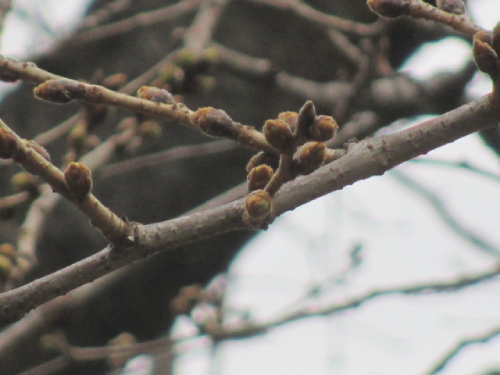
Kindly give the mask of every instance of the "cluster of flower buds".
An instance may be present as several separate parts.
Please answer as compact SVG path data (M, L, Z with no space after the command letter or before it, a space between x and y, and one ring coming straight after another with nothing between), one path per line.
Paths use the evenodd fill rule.
M252 223L261 223L270 213L272 206L272 197L282 184L292 179L297 175L308 175L317 169L324 163L326 151L325 142L331 139L336 133L338 126L334 119L329 116L317 116L313 102L307 101L299 112L284 112L279 114L277 119L266 120L262 131L268 144L277 150L278 156L263 152L252 157L247 165L247 176L250 195L247 196L246 203L245 221Z

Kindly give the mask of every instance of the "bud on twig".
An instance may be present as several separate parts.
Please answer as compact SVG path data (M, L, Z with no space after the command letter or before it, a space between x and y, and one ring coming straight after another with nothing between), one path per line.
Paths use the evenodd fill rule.
M205 133L212 136L223 137L234 139L238 138L238 131L242 125L237 125L224 111L208 107L205 108L201 108L191 115L191 122Z
M313 125L311 127L309 132L312 139L321 142L325 142L333 138L338 128L336 121L330 116L326 116L322 115L323 116L317 116L314 121Z
M298 114L297 112L287 111L286 112L282 112L278 115L278 119L286 123L290 126L291 130L295 128L297 123Z
M268 143L279 151L284 152L288 150L293 144L293 136L289 125L284 122L280 120L267 120L263 128L263 132Z
M121 88L126 82L128 78L125 74L121 73L117 73L109 76L103 79L102 83L102 87L103 86L111 90L115 90L115 91Z
M325 144L320 142L308 142L299 148L296 152L293 157L293 167L295 171L299 174L303 175L307 175L311 173L317 169L323 164L325 157Z
M146 120L148 121L143 121L139 126L138 130L138 134L146 140L151 141L155 140L160 138L162 134L162 129L158 122L154 120Z
M34 88L34 94L37 98L57 104L66 104L75 99L81 99L85 93L85 86L80 83L63 79L58 80L50 80L45 82Z
M67 167L64 173L65 180L67 185L69 189L73 195L77 200L82 201L87 197L90 192L92 188L92 179L90 170L84 165L80 163L75 162L71 162Z
M438 8L444 11L452 14L461 15L465 13L465 5L463 1L461 0L437 0L436 3Z
M248 187L249 191L259 190L260 189L264 189L265 187L271 179L274 173L272 168L265 164L256 167L252 169L249 173L247 177L248 183Z
M473 40L473 52L474 60L479 70L487 74L495 81L498 76L499 70L498 61L498 57L496 53L490 45L483 40L487 37L487 32L479 32L474 35Z
M259 223L268 216L271 211L272 205L272 198L268 192L263 190L258 190L253 192L248 195L245 201L245 219L248 223L253 224Z
M300 110L298 114L297 123L295 130L295 135L299 136L308 137L309 135L309 129L312 125L315 119L316 115L314 104L310 101L307 101Z
M246 170L248 174L253 168L254 168L261 165L267 165L274 169L278 168L279 162L279 158L278 156L269 154L265 152L261 151L253 156L249 161L246 166Z
M11 178L11 184L14 190L21 192L22 191L26 191L33 195L38 195L38 189L39 185L38 181L33 174L24 171L16 174Z
M367 3L369 7L373 12L382 17L392 19L396 18L403 15L407 13L409 9L409 3L402 0L368 0Z
M172 94L166 90L155 87L147 86L142 86L137 93L138 97L142 99L146 99L155 102L169 104L175 104L176 101Z
M84 148L86 144L87 140L87 125L85 121L79 121L73 128L68 135L68 141L69 145L75 149L80 153Z

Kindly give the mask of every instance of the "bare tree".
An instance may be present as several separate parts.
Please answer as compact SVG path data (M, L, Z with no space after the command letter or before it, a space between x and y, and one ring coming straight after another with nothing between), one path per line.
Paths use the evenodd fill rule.
M4 197L0 200L1 226L0 266L3 292L0 296L0 358L3 373L104 373L121 367L126 359L140 353L155 353L157 373L169 373L175 344L167 333L177 315L188 314L200 303L210 304L217 313L214 319L200 325L200 334L217 341L262 335L270 328L309 316L331 314L356 307L381 295L452 291L494 278L500 272L497 263L487 271L446 282L372 291L347 302L288 312L272 321L225 327L220 306L222 293L201 287L226 269L240 247L255 231L268 228L276 217L314 199L371 176L380 175L402 163L479 130L490 147L500 151L497 124L500 118L498 93L500 30L483 30L471 21L461 0L439 1L437 5L417 0L323 1L244 0L123 1L96 0L81 25L47 52L33 58L35 63L0 58L0 80L23 84L3 101L0 128L1 184ZM473 41L470 62L459 71L419 82L396 70L423 43L452 35ZM493 90L488 95L464 105L464 90L477 68L491 76ZM443 114L401 131L368 137L398 119L430 113ZM457 224L423 187L418 191L429 198L451 225ZM469 240L495 253L497 248L468 232ZM471 341L486 340L498 334L498 330ZM408 183L409 177L399 174L399 180ZM445 358L435 371L447 364Z

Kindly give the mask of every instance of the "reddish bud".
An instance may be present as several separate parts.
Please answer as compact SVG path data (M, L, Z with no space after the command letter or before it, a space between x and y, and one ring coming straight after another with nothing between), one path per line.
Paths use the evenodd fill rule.
M249 173L247 177L248 183L248 187L249 191L259 190L260 189L264 189L265 187L271 179L274 173L272 168L265 164L253 168Z
M234 121L223 111L209 107L201 108L191 115L191 122L205 133L212 136L223 137L233 139L237 139L239 131L242 125L234 123Z
M485 31L474 34L473 43L473 52L474 60L479 70L487 74L494 80L497 78L499 71L498 61L498 57L496 53L491 46L487 43L483 41L486 35Z
M336 121L332 117L323 115L315 118L314 122L309 131L311 139L321 142L327 141L333 138L338 128Z
M85 86L80 83L63 79L53 80L47 81L34 88L34 94L37 98L57 104L66 104L75 99L81 99L85 94Z
M264 190L258 190L251 193L246 197L245 204L246 220L250 223L260 222L268 216L271 211L272 205L272 198L268 192Z
M436 3L438 8L446 12L458 15L461 15L465 13L465 5L463 1L461 0L437 0Z
M392 19L396 18L405 14L409 11L409 3L405 1L401 0L366 0L369 7L373 12L382 17Z
M325 144L320 142L308 142L299 148L296 152L293 157L293 167L295 171L299 174L303 175L307 175L311 173L317 169L323 164L325 157Z
M80 163L75 162L71 162L67 167L64 173L65 180L68 187L71 192L75 198L79 201L83 201L87 197L90 192L92 188L92 182L91 171L84 165Z
M147 86L143 86L138 90L137 94L139 98L149 100L155 102L169 104L175 104L176 102L172 94L166 90L155 87Z
M267 120L263 128L263 132L268 143L279 151L283 152L289 149L293 144L293 136L289 125L284 122L280 120Z

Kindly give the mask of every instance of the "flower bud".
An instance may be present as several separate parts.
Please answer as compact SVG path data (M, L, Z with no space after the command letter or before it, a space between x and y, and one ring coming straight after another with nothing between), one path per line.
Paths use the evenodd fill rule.
M299 148L295 153L293 157L293 167L295 171L299 174L303 175L307 175L311 173L317 169L323 164L325 157L325 144L321 142L308 142Z
M80 121L74 126L68 135L68 144L80 152L82 151L86 144L87 138L87 125L85 121Z
M369 7L373 12L382 17L391 19L396 18L405 14L409 11L409 3L402 0L366 0Z
M239 131L242 125L234 123L234 121L224 111L208 107L201 108L192 114L190 119L193 124L201 129L205 133L212 136L223 137L233 139L237 139Z
M272 205L272 198L268 192L264 190L258 190L251 193L246 197L245 204L246 221L250 223L256 223L260 222L268 216L271 211Z
M286 112L282 112L278 115L278 119L286 123L290 126L291 130L295 128L297 123L298 114L297 112L287 111Z
M126 83L128 78L125 74L121 73L117 73L109 76L105 78L102 82L102 86L114 91L118 90Z
M175 104L176 102L172 94L166 90L155 87L147 86L143 86L138 90L137 94L139 98L149 100L155 102L169 104Z
M437 0L436 3L438 8L446 12L458 15L461 15L465 13L465 5L463 1L461 0Z
M299 136L308 137L309 135L309 129L312 125L316 117L316 113L315 108L313 103L309 99L303 106L300 110L298 114L297 123L295 130L295 134Z
M280 120L267 120L263 128L263 132L268 143L279 151L284 152L288 150L293 144L293 136L290 127L284 122Z
M273 169L274 169L278 168L279 162L279 157L276 155L272 155L262 151L253 156L249 161L246 166L246 170L248 174L252 169L256 167L264 164L269 166Z
M336 121L331 117L322 115L315 118L314 122L309 131L311 139L321 142L325 142L333 138L338 128Z
M92 182L91 171L84 165L80 163L76 162L71 162L67 167L64 173L65 180L68 187L71 192L75 198L79 201L83 201L87 197L90 192L92 188Z
M34 94L37 98L57 104L66 104L75 99L81 99L84 95L86 90L84 85L80 83L63 79L59 79L57 80L50 80L43 83L34 88Z
M491 46L487 43L482 40L487 36L485 32L479 32L474 35L473 42L473 54L474 60L479 70L487 74L494 80L497 78L499 71L498 61L498 57L496 53Z
M271 179L274 173L272 168L264 164L253 168L249 173L247 177L248 183L248 187L249 191L259 190L260 189L264 189L265 187Z
M148 121L143 121L139 126L138 130L138 134L146 140L151 141L158 139L162 136L162 129L158 122L154 120L146 120Z

